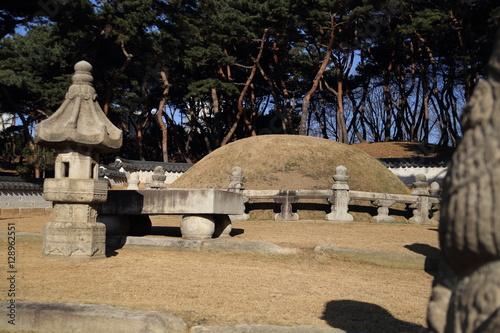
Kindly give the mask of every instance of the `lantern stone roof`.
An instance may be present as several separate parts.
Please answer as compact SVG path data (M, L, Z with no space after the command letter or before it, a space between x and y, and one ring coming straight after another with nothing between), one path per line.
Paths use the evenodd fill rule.
M69 145L87 146L95 151L102 152L106 152L118 150L122 144L122 132L109 121L96 100L96 92L92 84L93 78L91 74L92 65L85 61L80 61L74 66L75 72L72 78L72 83L67 92L63 103L55 113L47 119L37 125L35 133L35 140L39 145L50 147L63 147Z

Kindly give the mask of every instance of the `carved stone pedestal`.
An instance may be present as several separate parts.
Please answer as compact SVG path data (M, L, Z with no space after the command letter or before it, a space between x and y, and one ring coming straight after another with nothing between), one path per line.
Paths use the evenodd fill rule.
M49 222L44 225L44 230L43 247L42 251L43 255L68 259L76 260L80 259L84 260L105 258L106 252L106 229L104 224L100 223L76 222Z
M59 257L72 260L95 259L104 258L106 253L106 226L101 223L96 223L97 213L94 204L102 202L106 199L107 187L106 181L91 179L55 178L57 179L46 179L44 185L44 198L54 202L52 213L52 221L44 225L42 254L46 256Z

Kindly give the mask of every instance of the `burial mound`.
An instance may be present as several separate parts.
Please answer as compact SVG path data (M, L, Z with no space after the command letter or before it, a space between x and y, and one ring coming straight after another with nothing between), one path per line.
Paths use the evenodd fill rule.
M349 145L343 144L330 140L312 137L292 135L264 135L239 140L224 146L214 151L198 162L174 182L171 187L182 188L227 188L232 167L239 166L243 169L245 180L244 185L246 189L330 189L333 183L332 177L337 166L342 165L348 168L349 182L351 190L389 193L408 194L409 190L400 180L378 161L366 153Z

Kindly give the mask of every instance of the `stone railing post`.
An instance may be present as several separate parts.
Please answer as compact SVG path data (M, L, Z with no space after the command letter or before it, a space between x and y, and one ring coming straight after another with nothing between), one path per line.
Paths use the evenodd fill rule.
M439 217L436 218L436 212L440 211L441 207L440 199L441 197L441 189L440 184L436 182L432 182L430 185L430 191L429 189L430 197L435 199L431 200L430 207L430 214L431 220L436 221L434 222L438 223Z
M423 174L417 174L415 177L415 182L413 183L414 189L412 195L419 197L419 201L409 206L413 209L413 216L408 220L412 223L419 224L427 223L430 221L429 216L431 206L429 200L430 193L427 189L429 185L427 181L427 177Z
M242 193L244 190L244 180L243 171L241 167L237 166L232 168L230 178L230 182L228 188L228 192ZM245 213L238 215L231 215L229 216L232 221L245 220L250 219L250 215ZM249 202L248 198L244 197L244 202L245 204Z
M143 188L148 189L152 189L151 184L152 186L152 177L153 176L150 175L146 176L145 187Z
M431 197L439 197L441 193L440 183L433 181L430 185L429 193Z
M350 222L354 220L353 216L348 213L348 205L350 201L348 180L350 176L347 176L347 168L343 166L338 166L333 177L334 181L332 188L332 196L328 199L331 204L331 212L325 216L325 219L329 221Z
M165 189L166 187L165 182L166 176L163 167L159 166L158 166L154 168L154 173L152 176L152 181L150 187L150 188L155 189Z
M292 204L298 201L298 198L295 191L289 190L280 191L279 195L274 198L275 202L281 204L281 209L280 213L275 214L275 221L295 221L299 220L299 214L292 212Z
M243 172L242 168L238 166L232 168L230 178L230 183L228 187L228 191L230 192L241 193L244 189L244 184L243 186L244 181Z
M140 182L139 178L139 174L137 172L133 172L130 176L128 181L128 185L127 190L139 190L139 188L138 186Z

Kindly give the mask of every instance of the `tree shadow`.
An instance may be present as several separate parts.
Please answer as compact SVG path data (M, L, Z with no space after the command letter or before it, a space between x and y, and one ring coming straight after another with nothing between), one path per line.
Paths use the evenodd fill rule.
M371 333L415 333L426 332L426 328L422 326L400 320L394 317L385 309L375 304L351 300L339 300L327 302L321 319L326 321L329 326L344 330L350 333L360 332Z
M425 257L424 270L429 274L434 276L437 272L439 267L439 262L441 258L441 252L438 248L431 246L427 244L417 243L408 245L404 245L404 247L418 254L424 255Z

